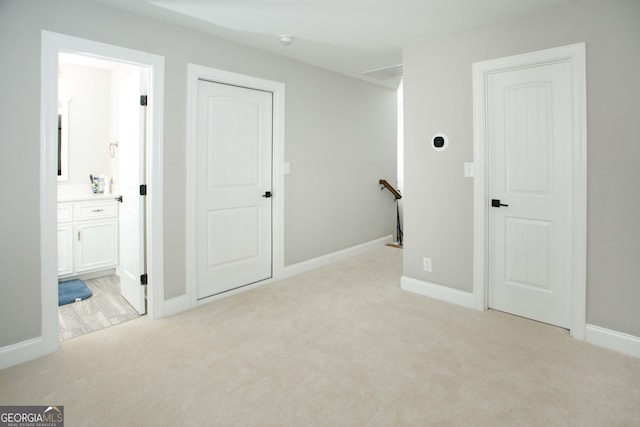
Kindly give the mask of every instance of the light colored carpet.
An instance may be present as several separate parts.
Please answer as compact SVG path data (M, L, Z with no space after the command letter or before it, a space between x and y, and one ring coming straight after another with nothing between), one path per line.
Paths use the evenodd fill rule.
M386 247L366 254L277 283L211 303L171 318L154 321L144 317L62 343L61 351L44 358L0 371L0 404L64 404L67 426L354 426L449 425L628 426L640 424L640 360L571 339L565 330L494 311L479 312L403 292L399 287L402 250Z

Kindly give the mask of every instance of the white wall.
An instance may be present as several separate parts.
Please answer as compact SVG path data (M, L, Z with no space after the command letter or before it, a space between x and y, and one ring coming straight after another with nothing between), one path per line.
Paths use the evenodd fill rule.
M640 337L640 289L637 266L640 253L640 190L640 169L636 164L640 154L640 85L638 78L640 67L640 2L633 0L585 0L552 10L505 23L455 35L436 42L408 47L404 51L405 139L405 231L404 276L468 292L472 292L473 232L473 180L463 177L463 162L473 160L472 86L471 66L475 62L586 41L587 80L588 173L587 323ZM428 146L428 141L441 130L451 138L448 151L437 153ZM422 272L422 260L425 256L433 258L433 273Z
M69 104L69 155L68 159L69 177L68 181L59 181L58 186L86 186L86 190L90 191L89 174L97 175L109 173L109 166L108 146L110 139L110 112L111 72L106 70L66 64L61 66L62 90L59 96L72 98Z
M0 180L4 199L11 208L0 210L0 270L2 274L0 292L0 348L40 336L41 321L40 306L39 154L40 40L43 29L165 56L164 189L164 249L165 299L185 294L185 212L186 176L185 163L187 62L282 82L286 85L285 158L292 166L285 183L285 264L289 265L391 234L395 223L393 200L378 189L378 178L393 178L396 174L395 118L396 110L394 91L223 40L183 27L174 26L90 2L77 0L32 0L26 1L0 1L0 51L3 67L0 91L3 95L0 105Z

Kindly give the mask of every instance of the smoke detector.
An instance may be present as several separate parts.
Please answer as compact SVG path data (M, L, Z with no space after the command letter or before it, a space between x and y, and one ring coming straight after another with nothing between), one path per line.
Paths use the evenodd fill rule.
M284 35L280 35L280 43L285 46L292 44L293 40L293 36L286 34L282 34Z

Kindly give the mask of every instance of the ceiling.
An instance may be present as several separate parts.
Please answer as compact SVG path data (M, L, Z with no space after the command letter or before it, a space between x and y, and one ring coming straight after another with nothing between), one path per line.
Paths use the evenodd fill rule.
M398 77L386 80L365 76L363 72L400 65L402 61L402 47L432 40L573 2L578 0L339 0L95 0L106 4L165 21L194 28L227 39L348 75L395 88L399 81ZM284 47L278 39L283 33L293 36L292 44Z

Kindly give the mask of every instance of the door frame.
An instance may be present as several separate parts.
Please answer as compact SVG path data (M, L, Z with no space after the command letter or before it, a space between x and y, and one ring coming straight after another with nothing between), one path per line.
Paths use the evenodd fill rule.
M488 230L489 204L487 163L488 159L487 130L487 85L489 74L562 62L570 62L572 66L573 102L575 108L573 114L573 138L572 142L573 158L573 185L572 214L571 305L570 333L572 337L584 340L586 321L586 270L587 202L587 140L586 117L586 74L585 43L571 45L474 63L472 68L473 82L473 136L475 177L474 182L474 246L473 283L474 307L479 310L488 310L488 271L489 267L488 250Z
M57 273L57 257L51 255L57 253L56 219L57 189L57 158L57 137L58 53L62 51L86 55L143 67L149 69L149 93L151 101L149 107L149 130L146 160L147 164L147 183L150 190L147 197L147 267L149 278L148 285L148 313L151 318L163 318L164 295L163 248L163 141L164 77L164 57L157 55L43 30L41 34L41 93L40 116L40 219L41 234L40 245L42 335L42 355L57 351L59 344Z
M188 301L191 307L222 298L279 280L284 277L284 160L285 90L284 83L259 78L189 63L187 68L187 197L186 234L187 238L186 251L186 287ZM196 207L196 182L197 114L198 80L203 80L269 92L273 95L272 158L272 191L274 195L272 199L272 278L266 280L205 298L201 300L197 300L197 265L196 252L197 248Z

